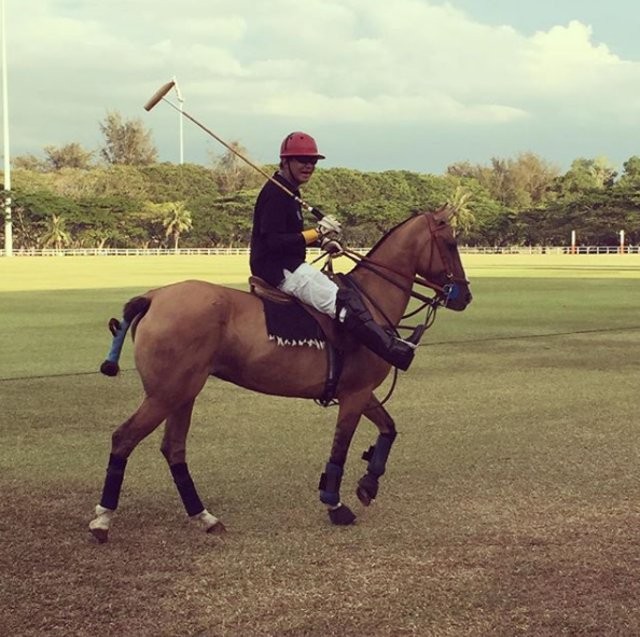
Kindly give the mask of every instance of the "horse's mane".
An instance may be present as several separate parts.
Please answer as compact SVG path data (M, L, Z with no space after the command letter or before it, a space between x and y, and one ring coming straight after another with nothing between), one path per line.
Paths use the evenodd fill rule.
M374 245L366 254L364 258L371 257L374 253L385 240L397 230L402 226L416 217L423 213L419 211L414 211L410 216L394 226L385 233Z

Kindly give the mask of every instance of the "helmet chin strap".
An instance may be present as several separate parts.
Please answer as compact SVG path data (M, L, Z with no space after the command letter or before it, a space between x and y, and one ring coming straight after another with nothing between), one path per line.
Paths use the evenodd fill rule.
M287 158L282 158L281 162L286 163L286 167L279 168L278 173L283 177L290 183L296 187L296 188L300 186L302 182L300 182L294 178L293 174L289 166L290 160Z

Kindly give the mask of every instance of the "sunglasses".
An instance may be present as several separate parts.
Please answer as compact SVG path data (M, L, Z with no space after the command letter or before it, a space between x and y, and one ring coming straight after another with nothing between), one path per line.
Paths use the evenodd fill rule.
M292 156L291 159L293 159L299 163L303 164L307 164L316 165L318 161L318 157L302 156Z

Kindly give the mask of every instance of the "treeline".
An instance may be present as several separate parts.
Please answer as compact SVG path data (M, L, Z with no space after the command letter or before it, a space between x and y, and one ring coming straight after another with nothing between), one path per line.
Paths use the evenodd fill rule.
M13 228L15 250L43 247L174 247L246 246L249 242L253 205L264 178L229 152L212 159L211 166L157 163L152 140L139 121L127 122L112 112L100 126L106 140L96 162L95 153L84 150L77 144L45 148L44 158L26 156L15 159L12 172ZM576 231L579 243L587 245L616 245L623 229L629 244L640 244L640 156L628 158L619 176L606 159L577 158L565 174L533 153L525 153L513 159L493 159L485 165L462 162L449 166L442 176L405 171L364 172L346 168L319 168L303 193L304 199L341 219L349 245L371 246L385 231L414 211L434 209L448 202L456 209L455 224L460 243L481 246L529 245L567 245L572 231ZM234 147L246 156L246 151L235 142ZM276 165L263 167L270 174Z

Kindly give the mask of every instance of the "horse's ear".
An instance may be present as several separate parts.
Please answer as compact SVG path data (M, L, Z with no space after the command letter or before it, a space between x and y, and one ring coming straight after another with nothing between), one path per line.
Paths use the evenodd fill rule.
M445 203L443 206L434 213L434 217L440 221L450 222L456 211L455 207L449 203Z

